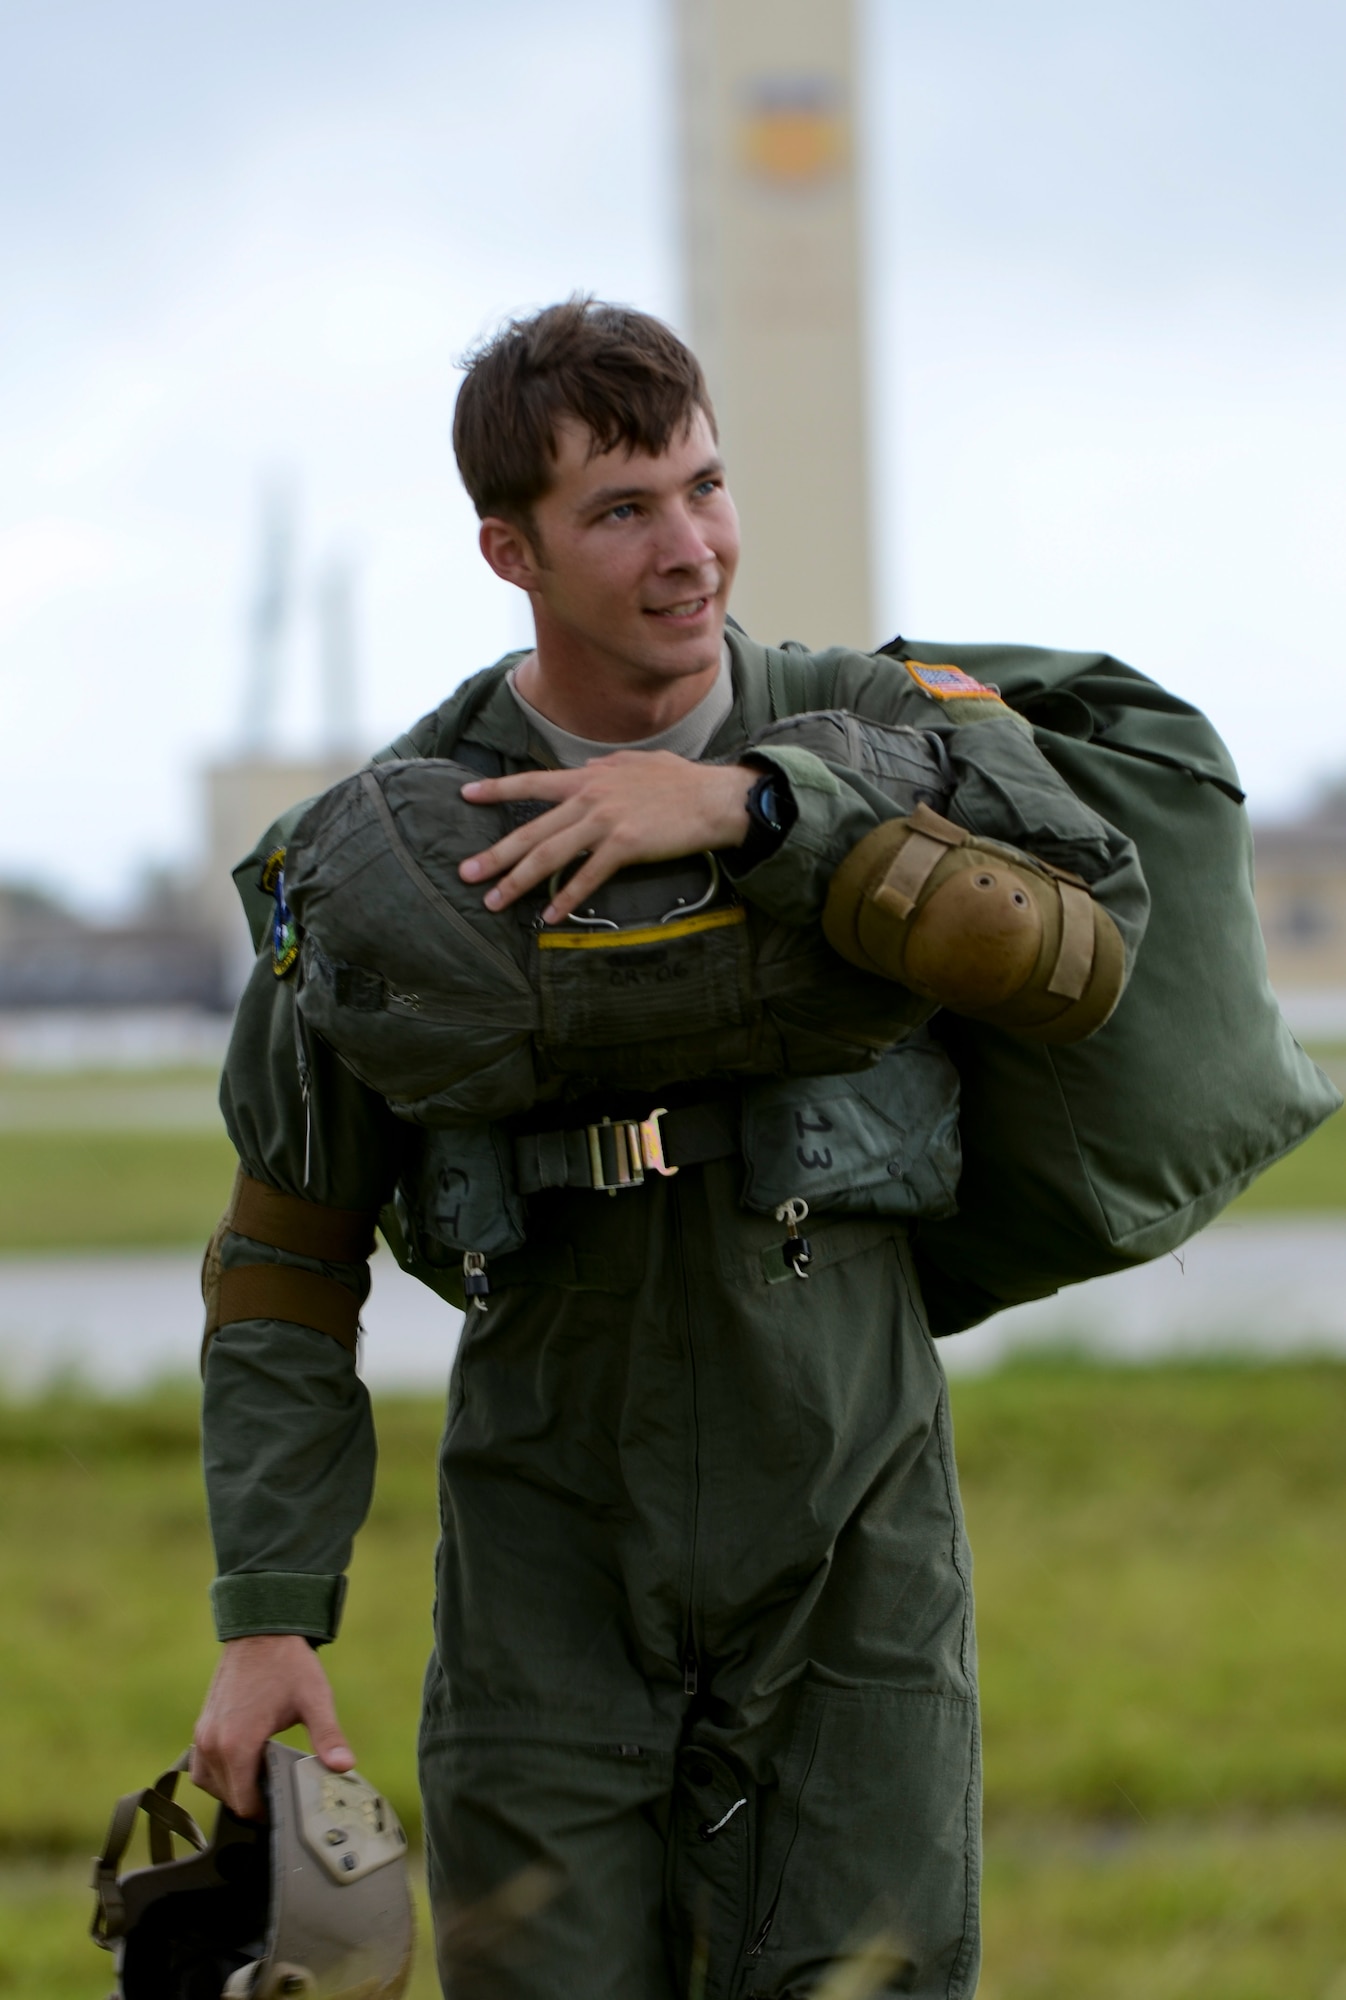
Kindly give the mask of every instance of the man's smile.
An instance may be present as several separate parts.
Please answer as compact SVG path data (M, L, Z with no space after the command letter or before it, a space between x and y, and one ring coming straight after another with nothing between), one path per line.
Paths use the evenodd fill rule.
M664 607L647 607L648 615L674 620L692 620L701 615L710 601L708 596L704 595Z

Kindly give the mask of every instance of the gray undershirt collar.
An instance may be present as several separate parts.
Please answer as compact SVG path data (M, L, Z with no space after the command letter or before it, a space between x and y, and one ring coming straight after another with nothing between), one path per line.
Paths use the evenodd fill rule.
M510 692L534 732L543 740L562 768L574 768L621 750L667 751L691 760L699 759L729 715L733 705L733 688L728 643L722 645L720 671L713 686L688 714L656 735L634 741L612 743L586 739L567 731L543 715L520 694L515 683L518 666L510 670L506 680Z

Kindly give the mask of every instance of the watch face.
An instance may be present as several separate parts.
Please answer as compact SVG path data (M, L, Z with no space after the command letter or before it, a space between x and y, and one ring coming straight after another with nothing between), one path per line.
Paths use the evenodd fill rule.
M776 796L773 776L765 773L750 797L749 809L769 827L772 832L781 832L779 808Z

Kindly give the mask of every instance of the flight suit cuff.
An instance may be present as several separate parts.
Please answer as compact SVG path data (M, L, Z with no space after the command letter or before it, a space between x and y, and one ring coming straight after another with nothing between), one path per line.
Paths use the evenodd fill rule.
M774 769L788 785L797 816L776 850L753 868L734 877L735 884L755 905L783 922L802 924L820 919L833 874L847 854L878 822L878 815L858 793L844 783L825 762L807 750L773 745L769 752L752 749L752 762Z
M323 1643L336 1638L346 1591L346 1577L263 1571L236 1573L216 1578L210 1590L217 1635L221 1642L240 1637L267 1634L295 1634Z

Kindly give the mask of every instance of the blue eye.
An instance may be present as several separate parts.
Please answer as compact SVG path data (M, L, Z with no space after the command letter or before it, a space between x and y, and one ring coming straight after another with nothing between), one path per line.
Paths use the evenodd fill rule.
M631 518L634 514L635 509L633 503L620 503L609 510L609 518L615 520L623 520Z

